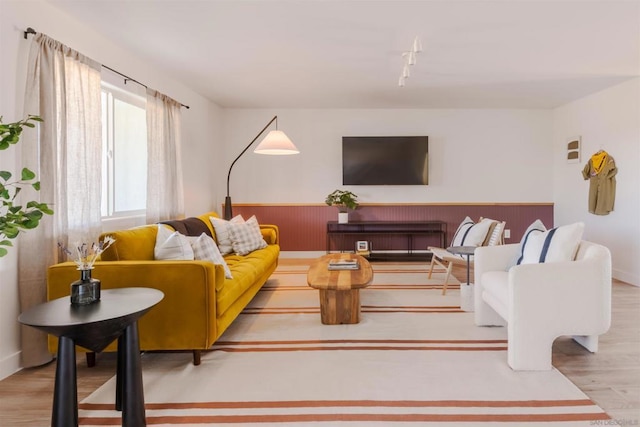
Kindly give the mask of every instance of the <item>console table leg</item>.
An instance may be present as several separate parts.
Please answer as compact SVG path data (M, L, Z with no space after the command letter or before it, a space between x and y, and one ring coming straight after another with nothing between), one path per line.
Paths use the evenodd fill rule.
M75 345L73 340L67 337L61 336L58 342L57 360L53 401L52 418L51 423L52 427L61 427L78 426L77 386L77 375L76 366Z

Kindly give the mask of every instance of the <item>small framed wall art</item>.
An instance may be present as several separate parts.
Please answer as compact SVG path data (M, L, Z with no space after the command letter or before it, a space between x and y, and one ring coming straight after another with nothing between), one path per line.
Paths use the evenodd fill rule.
M581 137L579 136L568 138L567 143L566 155L567 163L579 163L581 157L580 152L581 154Z

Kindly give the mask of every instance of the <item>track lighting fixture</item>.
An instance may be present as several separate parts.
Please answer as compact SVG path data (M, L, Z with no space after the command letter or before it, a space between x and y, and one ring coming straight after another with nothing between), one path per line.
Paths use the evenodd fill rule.
M405 87L406 79L410 77L410 66L416 65L416 55L422 51L422 44L419 38L415 37L410 50L402 53L402 56L404 60L404 64L401 75L397 84L401 87Z

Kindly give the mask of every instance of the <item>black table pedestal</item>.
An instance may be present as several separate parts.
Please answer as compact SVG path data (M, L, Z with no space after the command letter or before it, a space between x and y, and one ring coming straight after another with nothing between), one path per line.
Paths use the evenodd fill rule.
M59 340L57 355L57 362L55 380L53 405L52 414L52 427L70 425L78 426L77 389L77 379L76 362L75 345L73 340L67 337L61 336Z

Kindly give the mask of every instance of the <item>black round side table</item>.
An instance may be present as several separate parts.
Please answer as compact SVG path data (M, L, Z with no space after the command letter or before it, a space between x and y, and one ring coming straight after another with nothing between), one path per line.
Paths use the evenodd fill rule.
M117 338L118 342L115 409L122 412L122 426L135 427L146 425L137 320L164 298L164 294L159 290L148 288L122 288L103 291L99 302L87 305L71 305L68 296L47 302L31 308L17 317L20 323L36 328L59 338L51 426L56 427L78 426L77 379L75 345L79 345L95 352L99 352Z

